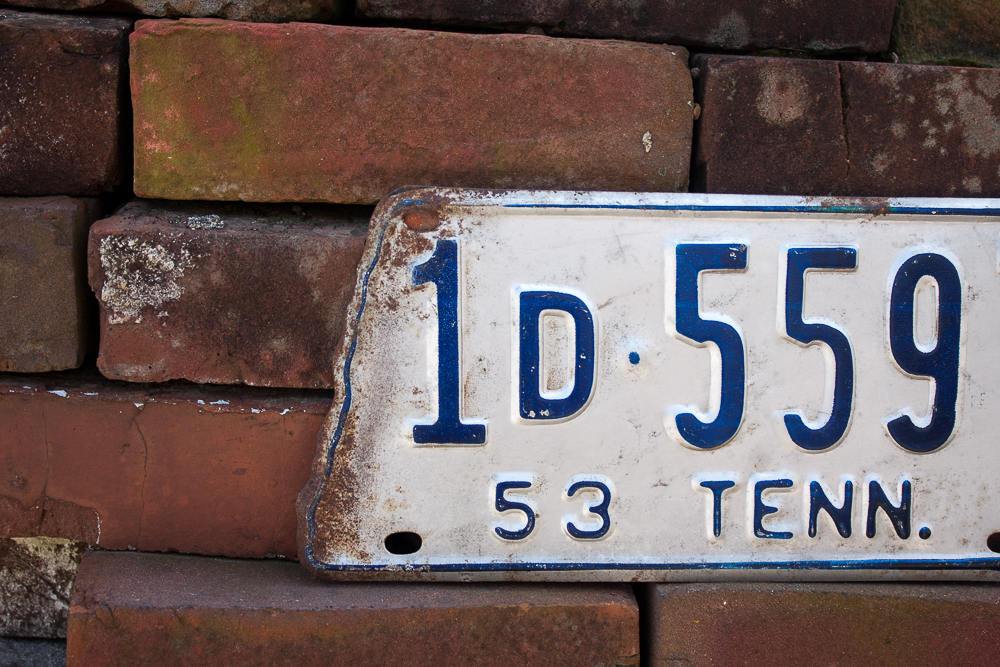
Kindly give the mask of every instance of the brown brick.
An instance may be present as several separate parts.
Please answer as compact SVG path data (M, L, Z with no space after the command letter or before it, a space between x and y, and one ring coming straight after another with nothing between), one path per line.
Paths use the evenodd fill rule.
M886 196L929 196L1000 197L1000 69L986 69L869 63L841 63L841 69L847 107L851 194Z
M895 197L910 196L1000 196L1000 70L729 56L700 56L695 59L702 115L698 125L694 164L694 188L707 192Z
M0 537L48 536L69 538L113 549L165 550L256 558L272 554L295 557L295 496L307 478L318 431L330 402L327 394L185 386L139 386L86 380L78 376L1 376L0 381L0 420L4 433L0 456Z
M718 193L793 194L823 194L843 191L847 170L847 147L843 134L843 122L837 64L829 61L717 56L697 56L694 62L699 72L696 82L696 94L703 108L697 129L692 189Z
M120 19L58 16L0 9L0 118L0 195L91 195L111 190L121 182L119 155L126 40L130 23Z
M340 17L344 12L345 0L241 0L220 2L215 0L5 0L8 5L64 11L128 12L157 17L217 17L235 20L276 22L285 21L324 21Z
M1000 587L983 585L900 584L761 584L701 584L652 586L644 616L649 622L650 659L653 665L698 664L759 664L782 665L823 664L917 664L966 665L994 663L998 644L996 629L1000 623Z
M65 539L38 537L26 538L0 538L0 636L43 638L65 637L71 587L84 545ZM0 665L8 664L0 652Z
M668 46L546 38L532 35L480 35L320 25L265 25L189 19L139 22L131 38L131 70L135 123L135 191L141 196L180 199L370 203L399 186L420 184L485 187L683 191L687 186L692 118L691 82L684 49Z
M96 216L97 209L95 201L56 197L39 198L0 198L0 313L0 371L36 372L76 368L81 364L87 351L88 333L91 317L86 280L85 254L87 229Z
M887 51L896 1L892 0L728 0L721 2L691 2L687 0L604 0L585 2L574 0L494 0L475 2L464 0L358 0L359 13L372 18L428 22L447 25L511 28L538 26L552 33L676 43L689 46L736 50L775 48L829 52L842 51L882 52Z
M178 378L207 383L315 388L332 386L333 359L340 342L347 307L354 290L356 270L365 241L367 210L318 208L302 209L180 205L133 202L113 217L98 222L91 229L89 255L91 285L101 304L100 370L108 378L148 383Z
M1000 4L994 0L899 0L898 17L894 28L892 48L904 62L938 64L986 66L1000 66Z
M68 633L69 663L92 665L168 663L187 664L407 665L638 665L638 609L629 588L612 586L448 585L418 584L324 584L313 580L296 565L276 562L240 562L178 556L90 553L83 558L73 594Z

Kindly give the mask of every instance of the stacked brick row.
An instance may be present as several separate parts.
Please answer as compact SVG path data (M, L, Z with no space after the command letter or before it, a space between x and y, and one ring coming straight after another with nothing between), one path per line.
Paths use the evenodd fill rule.
M0 636L62 637L70 615L69 657L80 664L132 663L170 655L182 645L218 662L245 656L314 662L513 661L617 664L753 660L778 625L797 637L823 624L823 635L768 648L797 661L823 654L845 662L886 658L885 641L915 659L933 654L980 662L993 654L988 628L1000 618L1000 594L989 587L837 586L469 587L313 584L290 563L220 561L204 557L295 558L294 498L306 478L332 385L332 367L372 204L393 189L408 185L854 196L1000 196L1000 69L1000 9L990 0L773 0L691 4L680 0L577 2L426 0L292 1L8 0L0 13L0 559ZM86 555L70 602L77 561L90 548L201 555L165 556L94 552ZM0 639L0 657L50 649ZM862 635L866 641L847 645L833 637Z

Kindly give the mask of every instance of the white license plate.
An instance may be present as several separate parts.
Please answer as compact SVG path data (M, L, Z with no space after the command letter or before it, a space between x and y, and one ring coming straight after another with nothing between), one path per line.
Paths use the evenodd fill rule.
M334 576L373 572L459 578L545 578L618 580L703 578L737 572L744 576L865 577L986 576L1000 566L1000 207L997 200L824 201L770 197L553 193L420 190L392 196L376 212L339 363L337 397L310 483L300 496L302 560L317 573Z

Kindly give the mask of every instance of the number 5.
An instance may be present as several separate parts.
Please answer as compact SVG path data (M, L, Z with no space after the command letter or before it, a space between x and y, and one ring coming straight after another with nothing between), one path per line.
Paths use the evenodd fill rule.
M699 348L709 341L717 346L721 360L721 386L719 392L719 406L717 415L709 421L703 421L691 412L676 413L675 424L680 436L689 444L700 449L712 449L723 445L735 436L743 419L745 388L745 356L742 338L738 330L729 323L701 318L699 310L699 279L702 271L732 271L745 269L747 265L747 247L742 244L692 244L678 244L676 249L675 324L677 334L693 341Z
M528 480L508 480L506 481L497 481L495 488L494 505L497 512L502 513L517 511L525 514L525 524L521 529L509 530L497 524L494 528L496 535L505 540L515 541L525 539L534 530L536 519L536 514L532 506L525 502L520 502L507 499L505 494L509 490L529 489L533 484Z
M834 365L834 387L831 412L825 424L815 428L807 425L799 412L784 414L784 423L791 438L798 446L810 451L821 451L833 446L842 438L850 420L853 400L854 372L853 356L849 340L841 330L831 325L804 321L803 308L806 272L810 270L854 270L857 263L857 250L848 247L792 248L788 250L785 289L784 328L789 337L806 346L818 342L825 343L833 353Z

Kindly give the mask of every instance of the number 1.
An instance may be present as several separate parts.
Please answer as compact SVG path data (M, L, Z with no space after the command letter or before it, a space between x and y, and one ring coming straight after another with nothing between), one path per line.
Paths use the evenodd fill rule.
M464 423L460 419L459 288L458 259L458 243L455 239L437 240L433 255L425 262L414 267L412 274L413 283L418 286L430 282L437 286L438 340L438 413L436 421L430 424L416 424L413 428L414 442L418 444L437 444L478 445L486 442L486 424Z

